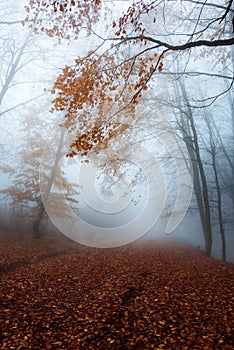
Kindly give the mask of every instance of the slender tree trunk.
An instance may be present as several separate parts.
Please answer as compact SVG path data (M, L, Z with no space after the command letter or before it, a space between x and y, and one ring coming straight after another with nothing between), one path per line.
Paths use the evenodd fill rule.
M179 82L183 98L186 104L187 111L186 115L188 119L189 125L189 136L193 138L191 138L192 143L189 145L190 153L193 148L193 156L192 160L197 163L194 166L195 173L194 174L194 178L195 192L202 224L204 234L205 242L205 251L208 256L211 256L212 246L212 232L211 221L210 206L208 192L208 187L205 173L200 153L200 149L199 145L197 132L196 127L193 116L192 110L189 104L189 101L184 83L180 80ZM197 169L200 172L197 175Z
M212 145L211 152L212 160L212 164L214 171L216 187L217 195L217 205L218 209L219 225L221 237L222 245L222 258L225 262L226 260L226 243L224 225L223 221L222 208L222 198L220 188L218 175L216 163L215 147L216 146Z
M199 171L198 164L196 160L196 155L194 150L193 143L191 137L190 138L186 137L186 144L190 157L192 161L193 173L193 180L195 195L197 203L201 221L203 231L205 234L206 229L205 220L205 213L202 196L202 191L201 187Z
M216 131L218 138L216 139L214 138L214 134L213 130L215 123L211 116L210 116L205 113L205 120L209 131L210 145L210 149L208 149L208 151L211 155L213 171L214 171L215 183L216 190L217 196L217 204L218 216L220 233L221 237L222 247L222 258L225 262L226 260L226 242L224 224L222 208L222 197L219 178L216 160L217 158L216 146L218 139L222 140L221 136L216 126ZM222 141L221 144L221 150L225 149ZM227 156L229 158L228 153Z
M45 194L41 203L38 214L33 226L33 229L35 237L38 238L40 235L39 231L40 225L45 211L44 204L42 203L46 203L48 199L51 189L55 179L56 173L58 167L59 161L61 158L62 154L62 150L64 142L65 129L63 127L61 130L59 142L56 153L55 161L52 170L48 183Z
M203 164L201 159L198 141L196 129L194 124L193 115L190 120L191 126L193 133L195 150L201 179L202 187L202 194L204 206L204 211L205 215L204 219L205 229L205 233L206 253L209 257L211 255L212 245L212 233L211 222L210 207L208 193L208 187L204 170Z
M44 214L44 210L45 211L43 203L41 201L39 211L36 219L33 225L33 229L35 238L39 238L40 236L39 228Z

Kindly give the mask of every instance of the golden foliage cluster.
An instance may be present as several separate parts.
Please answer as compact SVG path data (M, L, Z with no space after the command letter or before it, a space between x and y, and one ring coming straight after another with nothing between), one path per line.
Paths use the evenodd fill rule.
M113 22L112 27L118 27L114 38L124 41L114 44L100 55L91 51L85 58L78 57L73 66L65 66L55 82L51 92L55 96L51 112L58 111L64 113L65 120L62 124L74 137L70 145L69 158L78 155L87 156L90 151L99 152L101 148L107 147L109 140L114 138L119 133L123 132L122 124L126 125L126 117L134 118L135 110L143 91L148 90L148 83L155 72L161 72L163 65L163 56L158 53L157 48L148 54L147 42L143 40L145 29L140 20L140 16L148 13L155 7L140 0L134 6L130 6L126 14L119 18L119 23ZM26 19L31 21L35 32L43 32L52 37L71 39L71 32L74 38L78 38L82 26L89 30L93 24L97 22L100 16L101 0L72 0L68 1L60 0L50 0L46 1L30 0L29 5L26 9L28 14ZM124 42L129 31L129 24L138 37L132 43ZM132 46L136 43L139 50L131 52ZM46 22L42 21L44 15L49 18ZM155 17L150 19L155 23Z
M75 39L78 38L82 26L90 28L92 24L98 21L101 8L101 0L29 0L29 5L25 7L27 15L23 23L29 22L35 33L45 33L49 36L53 37L64 38L70 40L73 34ZM47 21L43 21L46 17Z
M138 1L128 8L127 13L120 17L118 22L118 29L116 33L115 34L123 39L126 37L127 33L127 26L130 24L134 34L135 35L139 36L139 37L142 42L144 38L145 28L143 24L140 20L140 16L143 15L148 15L150 11L154 10L154 6L153 2L147 4L144 0L140 0ZM117 25L117 23L114 21L112 25L114 29ZM153 18L153 23L157 22L155 17L153 17Z
M51 93L55 95L51 112L57 111L64 112L65 121L62 125L75 135L70 145L69 158L79 154L86 157L90 151L99 152L101 148L107 147L109 140L126 130L126 118L134 117L136 107L141 96L141 91L146 90L148 81L156 68L153 63L156 55L147 59L139 58L124 59L118 62L114 55L110 56L107 53L101 56L92 53L85 58L78 57L75 62L75 65L70 67L66 66L56 80Z

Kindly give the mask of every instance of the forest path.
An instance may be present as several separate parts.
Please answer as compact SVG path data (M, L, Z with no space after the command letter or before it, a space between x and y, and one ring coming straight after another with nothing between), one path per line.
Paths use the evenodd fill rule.
M234 296L233 292L234 272L234 265L206 257L200 250L183 245L138 242L124 247L109 249L97 249L68 244L64 246L51 242L32 240L23 240L19 242L10 242L1 244L0 313L0 349L98 349L182 349L234 349L232 334Z

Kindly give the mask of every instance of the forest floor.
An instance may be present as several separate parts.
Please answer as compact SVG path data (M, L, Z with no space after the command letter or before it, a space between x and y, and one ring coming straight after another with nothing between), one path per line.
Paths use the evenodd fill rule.
M233 329L234 279L234 264L226 263L207 257L198 249L183 245L138 242L121 248L105 249L96 249L44 238L39 240L24 238L3 241L0 245L0 349L31 349L35 350L58 349L83 349L117 349L121 350L130 349L174 349L179 350L234 349Z

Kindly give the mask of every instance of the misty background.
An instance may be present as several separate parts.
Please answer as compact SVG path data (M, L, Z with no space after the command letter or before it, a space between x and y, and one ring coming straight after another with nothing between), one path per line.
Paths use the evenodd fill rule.
M198 48L190 54L184 54L176 65L173 58L168 59L167 66L145 95L137 112L141 122L124 144L110 144L109 151L92 160L96 167L100 167L96 188L104 202L114 202L118 197L116 182L120 179L133 185L130 191L132 197L125 209L116 214L102 212L101 208L94 209L82 199L79 178L79 158L73 167L73 161L65 160L68 135L59 126L62 116L57 113L50 114L52 97L49 91L63 66L73 64L77 55L84 55L96 45L95 38L83 36L79 41L69 43L64 40L59 44L53 39L41 34L36 36L27 25L22 26L22 21L25 17L24 7L28 1L2 0L0 6L0 76L1 80L0 95L0 149L1 153L0 168L0 232L24 230L33 236L33 226L37 220L39 234L46 234L57 230L44 211L40 191L45 195L49 181L53 180L50 195L54 216L66 223L71 223L71 212L94 226L108 228L126 224L143 210L148 197L146 179L127 159L133 159L135 142L141 143L161 165L164 171L167 196L162 213L153 227L144 235L144 239L156 239L188 243L205 250L204 234L195 191L193 193L189 207L183 220L173 233L166 233L166 226L170 217L177 214L173 209L178 192L175 165L169 151L159 145L157 136L147 141L145 136L142 142L141 128L148 130L153 127L158 137L167 130L173 129L177 138L183 140L181 147L185 166L197 161L193 159L193 151L187 147L192 138L185 117L189 116L194 122L202 164L207 182L211 215L213 243L212 248L212 256L221 259L223 238L220 232L219 199L217 194L221 193L222 224L226 250L226 260L234 262L234 113L233 106L234 92L230 83L233 78L233 48L221 48L223 60L217 60L215 55ZM127 8L127 1L119 1L109 5L114 11L109 19L111 21ZM118 171L111 176L107 164L113 164L117 154L124 160L118 166ZM54 165L60 142L63 142L57 176L53 177ZM58 210L55 204L63 198L64 205ZM159 188L161 184L152 178L150 182ZM191 169L191 179L197 176ZM106 28L98 28L104 32Z

